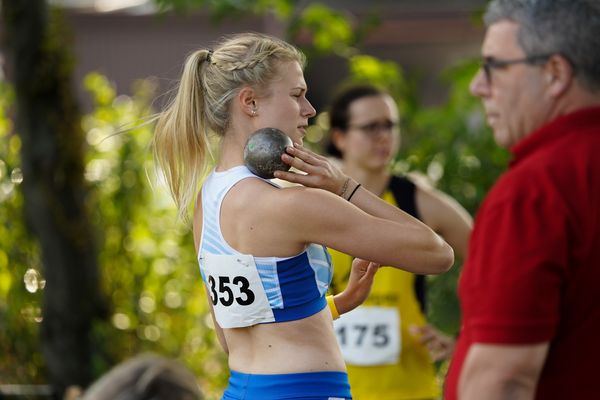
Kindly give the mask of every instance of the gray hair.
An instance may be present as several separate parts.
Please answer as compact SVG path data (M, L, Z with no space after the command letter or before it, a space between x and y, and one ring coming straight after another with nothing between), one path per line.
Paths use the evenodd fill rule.
M526 54L530 56L549 54L559 54L566 58L572 65L580 83L590 91L600 91L600 1L596 0L493 0L489 5L484 17L486 27L503 19L512 20L520 25L518 37L518 42Z

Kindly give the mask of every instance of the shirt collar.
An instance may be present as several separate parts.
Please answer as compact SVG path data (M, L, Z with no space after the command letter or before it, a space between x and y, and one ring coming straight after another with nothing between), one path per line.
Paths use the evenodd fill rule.
M511 148L510 150L513 155L510 165L512 166L532 153L563 136L567 131L576 131L582 128L585 128L591 125L598 125L600 121L600 107L592 107L578 110L558 117L534 131Z

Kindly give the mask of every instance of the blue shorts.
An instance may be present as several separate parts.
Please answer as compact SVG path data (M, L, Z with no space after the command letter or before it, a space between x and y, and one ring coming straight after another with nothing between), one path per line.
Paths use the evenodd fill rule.
M229 384L221 400L324 400L352 400L347 373L343 372L330 371L284 374L246 374L231 370Z

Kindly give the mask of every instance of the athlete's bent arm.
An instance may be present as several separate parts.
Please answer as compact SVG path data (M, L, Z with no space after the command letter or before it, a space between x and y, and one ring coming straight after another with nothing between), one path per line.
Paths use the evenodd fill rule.
M275 176L280 179L310 187L322 189L346 199L352 194L351 203L365 212L372 216L402 223L410 222L429 229L426 225L394 206L382 200L378 196L359 186L357 182L347 176L327 158L314 153L300 145L296 144L286 150L295 157L286 154L282 155L282 160L298 170L307 173L303 174L292 172L276 171ZM341 196L343 191L345 195Z
M428 227L395 207L390 208L397 215L396 219L376 217L365 212L338 196L323 190L308 188L299 186L275 191L269 195L277 197L271 200L264 196L263 202L273 205L270 209L271 220L279 224L293 224L294 228L286 230L285 235L288 240L300 243L320 243L326 246L359 258L421 274L437 274L447 271L453 263L453 252L449 245ZM297 221L291 220L289 210L294 210L294 214L302 217ZM356 192L365 196L371 196L367 190ZM383 205L388 204L374 196L375 200Z
M454 261L454 255L451 247L426 225L396 207L389 204L362 187L357 187L357 183L351 180L325 157L316 154L297 144L287 149L289 154L282 155L282 160L305 174L292 172L276 171L275 177L305 186L305 188L288 188L287 201L283 196L278 199L279 210L297 210L298 214L304 216L302 226L306 227L305 237L309 242L322 243L329 247L360 258L422 274L439 273L447 271ZM352 193L351 203L339 195L343 192L345 187ZM329 192L329 197L321 191L312 191L307 188L318 188ZM304 233L298 230L299 238ZM286 216L282 215L280 220L284 221Z

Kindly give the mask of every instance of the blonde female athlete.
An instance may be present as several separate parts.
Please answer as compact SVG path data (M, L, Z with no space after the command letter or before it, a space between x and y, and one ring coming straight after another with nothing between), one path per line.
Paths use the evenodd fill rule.
M453 250L428 227L363 189L324 159L304 149L301 144L308 122L316 113L306 97L307 87L303 75L304 57L294 46L272 37L258 34L242 34L225 39L213 50L197 50L187 59L175 99L159 116L155 139L155 155L164 173L181 214L185 214L189 204L196 198L193 223L201 275L205 283L221 344L228 353L231 376L223 399L351 399L345 366L332 328L332 316L325 297L332 274L331 262L324 245L376 263L394 266L416 273L442 273L453 264ZM307 174L277 172L276 177L303 185L283 189L251 174L243 162L243 148L250 134L262 127L279 128L297 144L282 159ZM217 163L197 192L197 184L207 171L209 133L218 135L221 141ZM357 292L348 290L335 298L331 305L343 312L357 306ZM375 265L364 262L356 268L358 281L371 280Z

